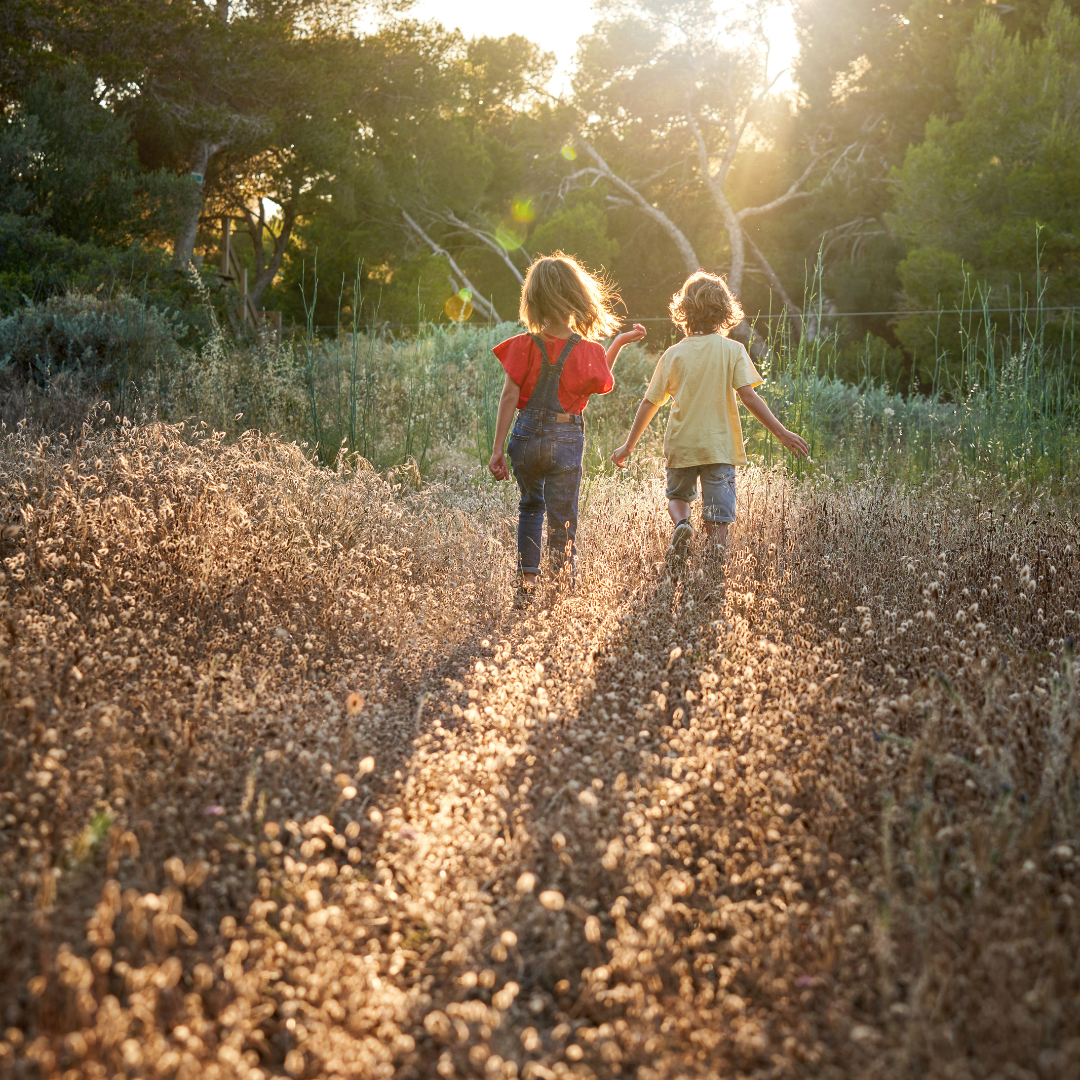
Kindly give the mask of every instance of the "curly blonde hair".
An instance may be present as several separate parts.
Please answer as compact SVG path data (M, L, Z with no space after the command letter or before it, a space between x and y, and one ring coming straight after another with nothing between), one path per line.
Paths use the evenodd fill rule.
M722 276L699 270L687 278L680 290L673 295L669 307L671 319L685 334L725 331L742 321L744 314L740 304Z
M522 287L519 315L531 333L540 332L545 322L552 320L565 320L574 331L586 339L615 333L621 322L612 309L621 298L608 281L589 273L577 259L557 250L553 255L537 257L529 267Z

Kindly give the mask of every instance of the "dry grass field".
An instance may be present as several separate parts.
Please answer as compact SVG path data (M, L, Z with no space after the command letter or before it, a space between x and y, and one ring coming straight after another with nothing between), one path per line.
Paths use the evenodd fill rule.
M71 441L5 433L0 453L0 1075L23 1078L580 1077L1068 1078L1080 1075L1080 710L1071 641L1078 633L1080 524L1068 496L1038 498L976 479L905 491L877 483L795 485L777 471L740 477L740 519L722 570L698 551L677 581L661 571L668 530L656 484L596 479L587 489L585 558L576 591L554 585L529 612L511 611L514 507L510 486L422 485L405 469L384 477L344 460L335 471L313 466L297 447L250 435L231 445L209 432L107 422Z

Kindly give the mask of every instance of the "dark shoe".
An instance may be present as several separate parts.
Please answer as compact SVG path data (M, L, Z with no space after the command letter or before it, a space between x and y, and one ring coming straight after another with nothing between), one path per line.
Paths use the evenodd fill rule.
M667 552L668 565L673 568L680 566L685 563L694 532L693 528L688 519L684 519L675 525Z
M528 608L533 602L537 594L537 590L536 586L519 583L515 590L513 604L513 608L517 610L522 610Z

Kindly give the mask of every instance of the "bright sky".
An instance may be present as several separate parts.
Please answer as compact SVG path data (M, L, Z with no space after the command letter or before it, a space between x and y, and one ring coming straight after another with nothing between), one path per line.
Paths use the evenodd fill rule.
M590 0L549 0L513 3L506 0L472 0L468 2L445 0L418 0L408 15L423 21L436 20L449 28L459 28L468 38L485 35L498 37L518 33L534 41L547 51L555 53L558 63L555 79L557 89L565 85L571 68L578 39L590 30L595 20ZM779 8L770 21L771 41L770 76L790 67L797 49L790 12ZM791 90L793 83L786 75L776 86L779 91Z

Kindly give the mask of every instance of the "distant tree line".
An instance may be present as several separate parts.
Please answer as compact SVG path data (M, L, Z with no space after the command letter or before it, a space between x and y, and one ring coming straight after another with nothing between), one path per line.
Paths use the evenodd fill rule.
M476 319L513 319L522 274L532 254L562 247L618 281L631 317L663 319L669 294L698 265L726 273L755 321L738 332L760 342L768 317L784 314L793 334L822 333L821 315L838 334L840 362L871 355L881 374L904 390L930 378L926 366L957 334L952 310L980 296L993 319L1042 297L1049 319L1064 323L1080 295L1080 0L1034 0L1017 6L972 0L805 0L794 8L800 47L792 94L777 94L770 80L766 26L774 0L754 0L723 16L709 0L600 0L595 26L579 43L571 86L559 96L549 89L555 59L521 36L471 39L384 3L337 0L94 0L8 0L0 14L0 309L61 289L111 266L112 281L176 301L183 269L193 257L212 282L226 218L256 306L284 310L287 320L405 327L441 317L451 295L469 295Z

